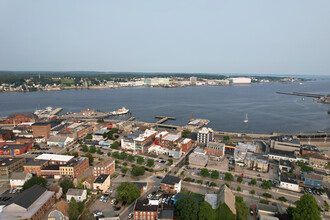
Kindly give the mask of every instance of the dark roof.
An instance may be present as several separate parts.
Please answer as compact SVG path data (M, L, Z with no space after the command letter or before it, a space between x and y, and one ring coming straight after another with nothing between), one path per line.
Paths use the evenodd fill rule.
M273 154L279 156L289 157L296 158L295 153L290 151L286 151L275 149L270 149L269 154Z
M37 117L34 113L30 112L15 112L11 113L8 117L9 118L14 118L20 115L22 115L26 117L33 118L37 118Z
M35 184L35 185L25 190L15 198L12 202L13 203L20 206L25 208L28 209L43 193L47 191L46 188L43 187L39 185Z
M323 181L323 177L319 175L311 174L304 174L304 178L306 179L310 179L319 181Z
M103 174L101 174L101 175L97 177L97 179L93 182L96 183L102 183L107 179L109 175Z
M139 201L138 199L135 205L134 210L135 211L140 211L153 212L157 212L158 208L158 205L149 205L149 200L147 199L139 199Z
M166 175L161 182L162 184L173 185L174 185L180 182L182 180L178 177L169 175Z
M280 160L279 164L282 166L287 166L292 167L292 163L288 160Z
M2 150L8 150L21 149L27 146L28 145L30 144L28 143L26 144L8 144L1 147L0 148Z
M74 167L79 164L83 162L83 161L89 159L86 157L78 157L73 159L65 165L61 165L63 166L70 167Z
M54 170L58 171L56 170L60 171L59 170L60 165L55 164L52 164L48 165L45 167L41 169L43 170L53 170L56 171Z
M147 186L147 182L131 182L136 185L137 185L137 186L140 190L144 187Z
M0 134L4 134L12 131L10 130L4 129L0 129Z
M298 184L296 180L283 175L280 176L280 181L283 182L294 184Z
M309 154L308 156L313 158L326 160L326 158L319 153L311 153L313 154Z
M51 123L48 121L44 122L40 121L38 122L37 122L31 125L34 126L43 126L48 125Z
M16 158L2 157L4 158L0 158L0 167L5 167L9 166L14 163L15 163L20 160L24 160L25 162L25 158Z
M48 162L47 160L34 160L34 158L26 158L26 165L29 166L39 166L44 164Z
M174 210L160 210L158 214L157 220L158 219L173 219L174 215Z
M150 141L148 142L143 146L147 148L150 147L153 143L153 141Z

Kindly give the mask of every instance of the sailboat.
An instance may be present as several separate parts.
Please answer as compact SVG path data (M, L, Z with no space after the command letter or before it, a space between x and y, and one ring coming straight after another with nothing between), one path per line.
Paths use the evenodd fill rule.
M244 121L242 122L247 123L248 123L248 114L246 114L246 117Z

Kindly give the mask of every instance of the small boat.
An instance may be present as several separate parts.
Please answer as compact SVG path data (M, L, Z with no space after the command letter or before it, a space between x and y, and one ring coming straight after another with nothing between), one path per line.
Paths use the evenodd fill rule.
M243 121L245 124L248 123L248 114L246 114L246 117L244 121Z
M113 110L112 115L121 115L129 113L129 109L127 109L124 107L122 107L122 108L116 111L114 111Z
M302 102L303 101L306 99L302 98Z

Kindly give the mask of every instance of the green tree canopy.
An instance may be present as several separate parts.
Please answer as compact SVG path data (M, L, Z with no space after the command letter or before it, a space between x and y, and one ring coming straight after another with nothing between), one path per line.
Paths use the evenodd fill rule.
M293 209L292 216L293 220L321 220L321 215L320 217L321 212L316 200L315 200L314 196L313 196L309 194L304 194L304 195L300 197L300 199L295 202L296 208Z
M246 220L248 218L249 214L249 208L244 201L242 197L236 196L235 199L235 204L237 215L237 220Z
M25 190L31 187L36 184L37 184L43 187L46 187L47 182L46 179L45 179L42 177L33 176L33 177L25 182L23 186L23 190Z
M140 164L144 163L144 158L140 156L137 158L137 163Z
M119 157L119 153L117 151L112 153L112 157L118 159Z
M183 138L187 138L189 134L190 136L191 132L187 129L184 129L182 132L182 136Z
M137 185L134 184L129 182L123 182L118 185L117 190L118 193L117 198L119 200L125 201L130 204L131 203L136 200L136 199L140 197L141 193L141 192L137 186Z
M237 178L237 182L241 183L243 181L243 177L242 176L238 176Z
M215 212L212 208L212 206L207 202L203 201L199 204L199 208L198 219L201 220L211 220L215 219Z
M169 162L169 166L171 166L173 164L173 160L171 159L169 159L168 162Z
M127 159L130 163L131 162L135 161L135 157L132 155L128 155Z
M261 188L266 189L271 189L272 187L270 182L265 180L264 180L261 185Z
M72 197L69 203L69 210L68 208L69 218L72 219L78 219L79 214L80 216L79 207L75 199Z
M210 174L208 170L209 169L203 168L200 173L202 177L208 177Z
M119 159L124 160L127 158L127 154L125 152L121 152L119 155Z
M99 149L98 148L96 152L99 154L102 154L102 151Z
M255 179L252 179L251 181L251 185L256 185L256 183L257 183Z
M63 180L60 184L60 185L62 188L64 194L66 194L68 190L68 189L73 188L74 188L74 185L72 181L68 179Z
M94 160L94 158L91 153L88 153L83 156L86 157L87 157L89 161L89 164L92 165Z
M147 161L147 165L148 167L152 167L154 164L154 160L152 159L148 159Z
M95 146L90 146L89 152L92 153L96 153L96 149Z
M227 172L226 174L225 172L225 175L224 180L227 181L234 181L234 178L232 174Z
M122 173L125 174L126 174L129 169L127 167L123 167L121 170Z
M179 200L175 203L175 207L177 211L177 217L181 220L197 220L198 218L199 207L197 202L196 199L195 199L191 197L187 197Z
M219 177L219 172L215 170L213 172L212 170L211 177L211 178L216 179L220 178Z
M84 152L88 152L89 150L87 145L81 145L83 153Z
M141 176L145 174L145 168L142 166L138 167L140 166L135 166L133 167L132 167L131 171L131 175L136 176Z

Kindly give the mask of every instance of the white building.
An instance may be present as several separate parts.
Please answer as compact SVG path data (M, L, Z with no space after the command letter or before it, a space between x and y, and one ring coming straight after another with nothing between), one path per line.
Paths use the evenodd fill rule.
M234 78L228 78L227 80L232 84L251 84L251 78L243 77L236 77Z
M66 198L68 202L70 202L72 197L73 198L78 202L81 202L87 199L87 190L85 189L74 189L72 188L68 190L66 194Z
M210 128L203 127L202 129L198 131L197 136L197 142L199 143L206 144L210 141L212 141L212 134L213 130Z
M300 192L300 189L297 181L295 180L282 175L280 177L280 183L279 187L285 189L293 191Z
M23 172L13 172L10 178L10 184L11 188L15 188L22 189L25 182L30 179L32 178L32 174Z

